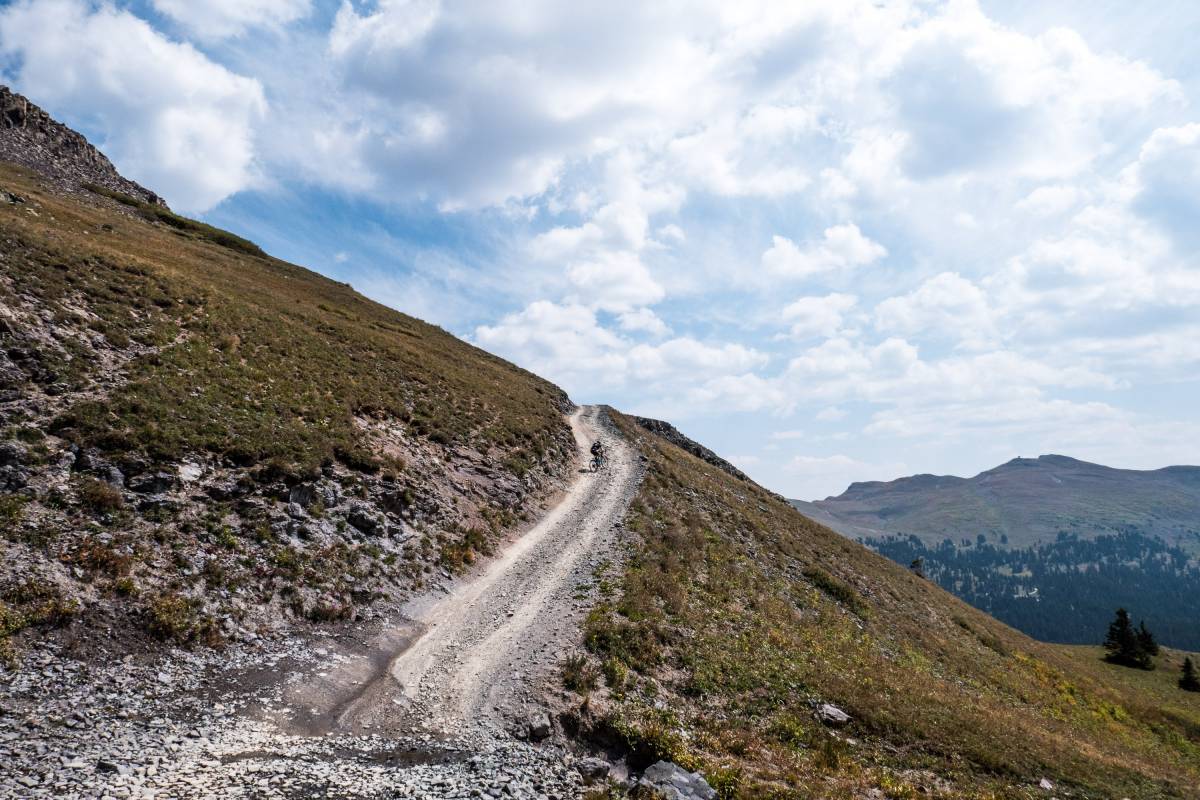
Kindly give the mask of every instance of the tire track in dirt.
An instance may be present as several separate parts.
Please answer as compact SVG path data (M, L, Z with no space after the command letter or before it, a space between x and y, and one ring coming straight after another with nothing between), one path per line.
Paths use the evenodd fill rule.
M616 431L599 407L582 407L569 418L582 462L593 440L603 441L608 461L600 471L582 470L557 504L529 530L474 575L460 581L447 594L429 593L410 602L404 609L405 619L380 633L375 644L321 680L298 686L290 704L303 711L305 733L367 732L430 733L443 740L483 736L508 738L508 731L541 704L541 692L565 655L578 646L578 629L593 600L588 594L596 567L612 558L619 526L642 478L638 456Z

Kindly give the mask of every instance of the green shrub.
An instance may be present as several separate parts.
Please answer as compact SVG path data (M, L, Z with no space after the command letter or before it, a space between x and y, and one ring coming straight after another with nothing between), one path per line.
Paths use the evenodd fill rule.
M596 670L585 655L577 654L566 657L561 666L561 675L564 686L569 690L582 694L587 694L596 688L598 684L598 676Z
M123 505L123 499L120 490L103 481L88 477L81 479L78 489L79 497L85 507L96 513L106 513L120 509Z
M8 531L20 524L24 514L24 509L28 498L17 494L5 494L0 496L0 528Z
M459 573L475 562L478 555L491 555L493 549L485 531L476 527L472 527L462 531L459 537L443 544L439 557L439 563L454 573Z
M602 668L606 683L613 692L619 692L623 690L628 683L629 675L629 668L619 659L615 657L609 657L604 660Z
M770 735L782 744L792 749L798 750L807 747L811 737L808 721L802 716L790 713L785 713L776 719L772 724L769 731Z
M858 616L865 619L869 614L869 607L855 589L835 578L823 569L814 565L804 570L802 574L817 588Z
M49 583L29 580L7 590L0 601L0 662L11 666L15 661L15 655L11 643L11 636L24 629L37 626L61 627L76 617L79 611L78 601L64 598L56 586Z
M176 594L165 594L152 599L145 608L146 628L151 635L163 641L173 641L183 643L198 641L214 646L220 642L220 636L213 621L201 615L198 601L186 598Z
M221 246L254 256L266 257L266 255L256 244L236 235L210 225L178 215L163 207L150 204L129 195L92 183L86 183L82 186L91 192L114 200L122 204L140 211L142 216L148 220L161 222L175 229L191 233Z
M584 624L585 643L590 651L599 655L616 658L633 668L642 671L659 662L661 649L651 626L620 619L613 616L604 606L593 609L589 614Z

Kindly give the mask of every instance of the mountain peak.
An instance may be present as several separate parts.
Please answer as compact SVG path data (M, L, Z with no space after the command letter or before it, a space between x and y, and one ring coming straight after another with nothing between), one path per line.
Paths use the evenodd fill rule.
M73 192L88 183L133 196L150 204L166 207L165 201L154 192L120 175L110 160L81 134L54 119L45 111L23 96L12 91L6 86L0 85L0 161L7 161L30 169L49 179L67 192Z

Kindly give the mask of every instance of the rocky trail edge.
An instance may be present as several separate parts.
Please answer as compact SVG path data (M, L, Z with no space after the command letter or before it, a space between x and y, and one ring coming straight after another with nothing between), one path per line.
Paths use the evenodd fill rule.
M582 407L570 419L582 466L590 442L601 439L609 455L600 471L578 469L575 480L546 514L470 574L448 581L409 601L397 616L382 624L351 625L306 637L241 645L220 653L175 651L156 657L89 665L60 657L50 642L29 654L30 666L0 688L0 747L12 768L0 775L0 797L478 797L570 798L581 793L580 759L556 729L553 710L566 702L558 674L562 659L579 648L579 625L596 598L598 577L618 560L621 522L642 478L639 458L598 407Z

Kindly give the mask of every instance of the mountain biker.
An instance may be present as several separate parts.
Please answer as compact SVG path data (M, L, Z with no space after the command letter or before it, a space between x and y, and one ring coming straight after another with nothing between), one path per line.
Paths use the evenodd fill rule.
M591 446L590 451L592 455L592 462L593 468L598 468L604 459L604 449L600 440L596 440Z

